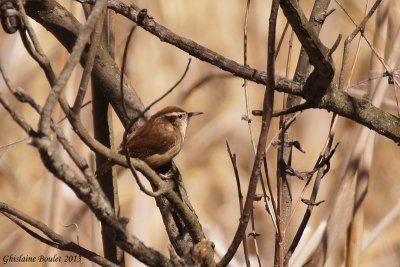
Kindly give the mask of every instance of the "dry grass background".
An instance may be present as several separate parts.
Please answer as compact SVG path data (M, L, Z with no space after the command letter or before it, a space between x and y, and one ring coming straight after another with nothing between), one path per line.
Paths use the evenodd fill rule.
M189 196L208 237L216 243L216 251L220 256L230 243L239 219L239 208L233 172L224 141L228 140L236 155L244 193L254 158L247 123L240 119L246 110L242 78L218 78L207 82L184 99L185 91L196 81L205 75L219 70L194 58L188 74L176 90L149 112L153 113L165 105L180 105L189 111L204 111L204 115L193 120L188 131L185 147L175 160L182 173ZM80 244L101 254L99 224L68 188L53 177L42 165L38 152L24 141L0 149L0 201L6 202L51 226L54 230L75 240L77 233L74 227L65 227L75 222L79 227ZM237 62L243 62L243 24L246 1L214 0L192 1L177 0L161 1L143 1L135 1L137 5L148 10L155 20L180 35L191 39ZM129 55L128 76L146 106L176 82L185 68L189 55L139 29L135 32ZM385 138L378 136L375 143L369 190L366 200L364 238L368 237L382 219L399 203L400 187L398 170L400 155L398 146ZM167 253L168 243L160 215L154 201L140 192L128 172L121 172L118 180L122 216L130 218L129 229L148 245ZM43 74L26 52L18 35L6 35L2 32L0 36L1 61L14 84L23 87L43 104L50 87ZM317 200L327 201L315 209L304 238L308 238L327 217L344 167L349 158L360 127L346 119L340 118L336 139L340 144L332 163L331 171L323 180ZM320 110L309 110L299 115L295 129L295 138L300 141L307 153L294 152L293 166L299 170L311 170L328 133L331 114ZM248 61L250 66L264 70L266 65L266 45L269 1L252 0L248 28ZM361 266L400 266L400 219L396 218L363 253ZM0 257L9 254L42 255L65 254L39 243L4 217L0 215ZM255 204L256 225L260 255L265 266L273 265L274 235L272 223L261 202ZM336 4L331 3L336 10L327 20L322 30L321 39L329 48L340 32L345 37L355 28ZM39 38L58 74L69 55L43 28L35 24ZM0 145L6 145L27 138L5 111L0 109ZM370 50L363 41L352 82L367 79L369 72ZM120 65L124 43L132 22L117 17L117 60ZM251 109L260 109L264 86L249 83L249 100ZM341 1L358 23L363 17L364 1ZM387 1L381 8L389 8L394 28L399 29L400 0ZM367 26L366 34L371 40L378 32L388 45L391 41L384 28L375 27L375 14ZM62 122L65 131L82 154L89 158L93 155L76 137L67 122ZM288 39L286 37L276 65L278 74L285 75ZM73 99L80 79L81 67L74 74L65 91L67 98ZM338 266L342 260L345 232L338 248L328 260L327 266ZM27 106L15 103L18 109L35 126L39 117ZM293 215L291 233L295 231L306 206L301 203ZM386 110L395 114L393 87L388 85ZM71 1L60 1L83 21L83 15L79 5ZM276 151L272 148L268 154L272 181L275 177ZM293 74L299 51L299 41L294 41L290 73ZM123 128L114 115L116 145L122 140ZM304 183L293 178L293 194L296 202ZM90 105L83 110L82 117L88 128L92 128ZM339 69L343 49L342 44L334 55L335 66ZM244 266L241 250L232 262L232 266ZM256 141L259 130L259 119L254 117L252 126ZM286 21L280 13L278 27L278 36L280 36ZM270 138L277 133L277 120L273 120ZM138 262L126 257L127 266L141 266ZM275 108L281 108L282 95L277 93ZM308 15L313 1L302 1ZM8 94L4 82L0 81L0 92ZM252 256L254 252L253 242L249 242ZM54 118L63 118L59 111ZM364 93L367 87L358 87ZM6 266L23 266L18 264L10 264ZM392 49L400 48L398 43ZM91 265L85 261L84 266Z

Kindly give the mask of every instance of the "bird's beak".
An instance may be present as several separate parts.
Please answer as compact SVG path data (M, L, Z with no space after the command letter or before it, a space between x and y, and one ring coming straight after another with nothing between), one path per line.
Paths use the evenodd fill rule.
M190 118L194 116L204 114L203 112L189 112L188 114L188 118Z

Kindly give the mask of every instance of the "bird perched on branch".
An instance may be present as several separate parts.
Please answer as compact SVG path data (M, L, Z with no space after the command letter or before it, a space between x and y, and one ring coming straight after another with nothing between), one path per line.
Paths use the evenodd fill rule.
M202 112L188 112L176 106L168 106L159 111L152 116L147 123L140 127L132 134L128 138L126 145L130 157L141 159L154 169L169 163L182 149L187 128L191 117L202 114ZM106 161L97 171L97 175L101 176L105 173L110 170L114 163L110 161ZM160 174L161 178L168 178L170 177ZM123 148L119 148L119 153L123 153Z

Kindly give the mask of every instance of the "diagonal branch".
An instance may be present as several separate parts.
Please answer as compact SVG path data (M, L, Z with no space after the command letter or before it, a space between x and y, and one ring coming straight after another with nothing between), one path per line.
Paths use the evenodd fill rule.
M69 12L56 2L52 0L40 1L42 2L32 1L27 1L25 8L28 16L35 20L52 33L67 50L71 52L82 26ZM122 104L119 88L121 74L119 68L106 50L101 45L97 49L97 53L93 68L92 74L101 85L101 89L108 98L122 123L125 126L129 124L129 118L123 115ZM132 118L136 116L144 106L139 97L128 82L124 82L125 103L129 117ZM82 53L81 64L84 65L87 59L87 53ZM142 117L138 122L145 123Z
M363 34L366 24L374 13L382 1L383 0L377 0L374 4L370 10L361 22L346 39L344 45L343 58L342 63L343 61L339 79L339 84L338 86L341 91L344 87L344 81L346 77L345 77L347 73L349 62L349 60L347 60L349 56L349 51L350 45L352 41L357 35L359 33Z
M117 266L117 265L91 251L86 249L75 243L66 239L62 236L56 233L45 224L14 208L6 204L7 203L0 202L0 212L24 229L28 234L41 241L60 250L73 252L85 258L102 266ZM45 235L50 239L48 239L35 232L25 225L26 223L35 228L39 230Z
M306 52L312 65L323 73L331 74L334 71L332 61L329 56L329 50L320 40L317 34L312 25L308 20L300 7L298 2L294 0L282 0L280 4L283 11L291 26L296 34L296 35Z
M330 89L327 93L315 107L318 108L322 108L336 113L344 117L346 117L367 127L389 138L399 144L400 144L400 118L397 117L376 107L367 99L353 97L346 93L336 89Z
M107 0L100 0L96 2L96 3L85 25L82 29L75 43L68 61L64 67L60 75L52 89L44 105L39 123L39 129L42 134L49 135L50 131L50 126L51 116L56 104L57 104L59 97L71 74L74 68L79 62L83 51L90 38L90 36L94 28L99 17L104 9L107 5Z
M331 83L335 73L335 68L331 56L332 51L322 44L314 27L308 20L296 0L282 0L281 5L283 12L288 20L307 54L311 64L314 66L314 69L307 79L303 89L302 96L311 102L321 97L326 91Z

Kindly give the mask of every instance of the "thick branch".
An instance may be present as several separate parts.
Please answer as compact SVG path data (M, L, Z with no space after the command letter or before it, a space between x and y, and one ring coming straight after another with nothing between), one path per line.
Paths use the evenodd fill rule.
M316 68L320 69L322 74L323 71L328 75L334 71L332 67L332 62L329 56L329 49L323 45L319 39L318 35L313 26L308 20L299 6L298 1L292 0L282 0L280 4L284 13L295 33L309 57L311 64Z
M374 106L369 100L361 98L357 98L335 88L331 88L327 93L315 107L318 108L322 108L336 113L344 117L348 118L365 126L389 138L399 144L400 144L400 118L397 117Z
M331 56L331 51L326 47L322 43L318 37L318 34L314 28L314 25L308 21L298 3L296 0L283 0L280 4L285 15L292 27L303 48L307 54L310 61L314 68L314 69L307 79L304 88L302 92L303 96L307 101L312 102L319 98L324 94L331 83L335 73L335 70Z

